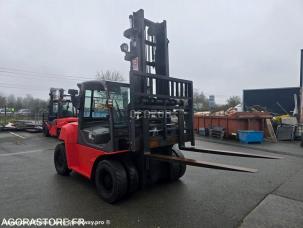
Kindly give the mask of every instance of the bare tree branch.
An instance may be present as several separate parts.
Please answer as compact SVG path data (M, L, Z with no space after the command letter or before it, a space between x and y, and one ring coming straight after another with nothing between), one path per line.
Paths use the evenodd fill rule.
M232 96L228 98L226 102L227 102L227 107L233 107L241 103L241 98L238 96Z
M120 72L116 71L112 71L106 70L105 72L103 71L97 72L96 78L98 79L96 80L101 80L118 81L125 81L125 79Z

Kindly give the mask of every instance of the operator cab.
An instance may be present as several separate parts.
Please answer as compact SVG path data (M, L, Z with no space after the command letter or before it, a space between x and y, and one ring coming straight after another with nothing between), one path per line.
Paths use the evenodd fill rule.
M78 84L80 91L79 97L80 101L79 114L79 130L78 143L84 145L109 152L128 149L128 105L130 101L129 84L109 81L95 81L89 81Z
M73 117L77 116L77 114L76 110L71 101L71 96L69 95L64 94L64 90L63 89L59 89L51 88L50 93L50 97L49 110L48 121L52 121L59 118Z
M72 117L76 116L76 111L72 104L71 100L69 99L71 98L65 98L62 102L62 104L61 117L65 118L66 117Z

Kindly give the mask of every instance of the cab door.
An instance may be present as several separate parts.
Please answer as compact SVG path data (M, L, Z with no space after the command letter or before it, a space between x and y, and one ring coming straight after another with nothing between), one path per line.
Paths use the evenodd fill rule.
M83 106L81 111L81 120L79 123L79 139L78 137L79 144L102 150L103 151L112 151L112 135L111 112L108 106L108 94L106 90L90 89L86 89L83 92Z

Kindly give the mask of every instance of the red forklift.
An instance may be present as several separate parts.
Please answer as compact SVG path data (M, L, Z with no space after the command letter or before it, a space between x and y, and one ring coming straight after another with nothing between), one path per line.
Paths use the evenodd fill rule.
M79 107L79 121L66 124L62 127L59 138L62 142L56 146L54 154L54 162L57 173L61 175L68 175L72 170L88 178L95 184L97 191L106 202L113 203L137 190L161 181L175 181L182 177L186 171L186 165L244 172L256 172L255 169L196 160L184 158L182 151L260 158L279 158L271 156L195 148L193 124L193 85L192 81L170 77L168 62L168 40L166 34L166 22L156 23L144 18L144 10L140 10L130 15L131 28L124 32L124 36L130 40L130 47L125 43L120 46L121 50L125 53L125 60L130 61L129 84L109 81L89 81L78 84L79 90L79 96L74 91L73 100L75 106ZM190 147L185 145L191 143Z
M50 136L54 137L58 137L60 133L61 129L65 124L73 122L78 121L77 114L77 110L73 105L71 99L71 95L69 94L64 94L64 89L60 88L51 88L49 93L50 99L49 101L47 117L44 113L43 116L43 132L44 136L48 137ZM77 92L76 90L72 92Z

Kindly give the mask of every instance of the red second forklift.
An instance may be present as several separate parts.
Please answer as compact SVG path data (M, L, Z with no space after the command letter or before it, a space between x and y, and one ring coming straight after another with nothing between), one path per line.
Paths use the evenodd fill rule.
M182 177L186 171L186 165L244 172L256 172L255 169L184 158L183 151L258 158L278 158L271 156L195 148L193 124L193 86L192 81L169 77L168 54L168 40L166 34L166 22L156 23L144 18L144 10L140 10L130 15L131 28L124 32L124 36L130 40L130 47L125 43L121 45L121 49L125 54L125 60L130 61L129 84L109 81L89 81L78 84L79 90L79 95L73 94L74 106L79 107L79 121L63 125L59 138L62 142L56 146L54 154L54 162L57 173L61 175L68 175L72 170L90 179L96 186L98 192L103 199L110 203L114 203L126 195L160 181L175 181ZM191 148L185 145L191 143Z
M47 117L43 113L43 132L44 136L48 137L50 136L54 137L58 137L60 133L61 129L65 124L78 121L77 114L77 110L73 105L71 99L71 95L69 94L64 94L64 89L60 88L51 88L49 93L50 99L49 101ZM73 92L77 92L76 90Z

